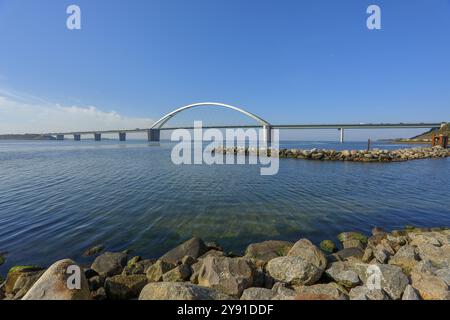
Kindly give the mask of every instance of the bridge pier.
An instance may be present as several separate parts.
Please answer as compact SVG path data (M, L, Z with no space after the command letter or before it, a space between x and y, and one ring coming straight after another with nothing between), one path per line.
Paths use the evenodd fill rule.
M160 140L160 129L149 129L148 132L148 141L151 142L159 142Z
M344 143L344 128L340 128L339 131L340 129L340 143Z
M64 135L58 134L56 137L57 140L59 141L63 141L64 139Z
M74 141L81 141L81 135L79 134L74 134Z
M101 141L101 134L99 133L94 133L94 140L97 141Z
M263 142L269 146L272 142L272 127L270 126L265 125L262 129L263 131Z
M126 133L124 132L119 132L119 141L126 141Z

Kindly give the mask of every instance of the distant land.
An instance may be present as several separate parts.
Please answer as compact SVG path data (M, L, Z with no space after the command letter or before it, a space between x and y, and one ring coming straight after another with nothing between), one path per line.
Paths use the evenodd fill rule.
M450 123L447 123L444 125L439 129L431 129L419 135L409 138L384 139L380 139L379 141L387 142L400 143L398 142L405 143L419 143L417 144L431 143L431 139L433 132L437 135L442 134L450 136Z
M0 133L0 140L30 140L35 141L44 140L58 140L53 136L49 135L35 134L5 134L1 135ZM115 139L105 138L103 136L102 140L113 140ZM94 140L93 138L89 139L89 138L85 139L82 140Z
M52 136L48 135L32 134L3 134L5 135L0 135L0 140L56 140L56 138Z

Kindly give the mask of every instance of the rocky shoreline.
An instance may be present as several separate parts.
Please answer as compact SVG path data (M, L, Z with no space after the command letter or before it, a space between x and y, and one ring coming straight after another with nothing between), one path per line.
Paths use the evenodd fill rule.
M152 300L371 300L450 300L450 228L423 228L407 227L403 230L387 232L375 227L369 237L357 232L345 232L338 235L339 250L333 240L323 240L318 247L305 238L295 242L272 240L250 244L242 257L228 254L218 244L205 242L198 238L193 238L181 244L157 259L145 259L139 256L130 257L128 252L103 252L104 248L101 244L86 251L85 255L92 256L93 261L90 266L80 267L80 290L72 290L67 287L68 267L77 264L69 259L60 260L46 269L34 266L17 266L10 269L6 279L0 286L0 299L13 300L45 300L49 299L66 300L125 300L129 299Z
M212 150L213 153L235 155L253 155L266 154L270 156L278 154L279 158L284 158L327 161L342 161L365 162L401 162L410 160L434 158L445 158L450 156L450 149L445 149L439 146L433 147L424 147L408 148L393 150L381 150L377 149L367 150L345 150L339 151L335 150L319 149L314 148L309 150L295 149L271 149L265 150L254 147L233 147L229 148L223 147L219 147Z

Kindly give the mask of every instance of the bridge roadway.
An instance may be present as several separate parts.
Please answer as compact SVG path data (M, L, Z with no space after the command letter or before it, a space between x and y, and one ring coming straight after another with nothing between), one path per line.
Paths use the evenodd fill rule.
M359 124L291 124L271 125L267 127L262 127L266 130L277 129L334 129L340 130L340 141L344 143L344 129L396 129L419 128L440 128L444 123L361 123ZM69 135L73 135L75 140L80 141L82 135L94 135L95 141L100 141L103 134L119 134L119 140L126 141L126 133L148 133L148 137L149 141L160 141L160 131L164 131L180 129L195 129L191 126L179 127L163 127L156 129L142 129L138 128L134 129L124 129L110 130L90 131L68 132L60 132L46 133L45 135L57 136L57 140L64 140L64 136ZM261 127L261 125L256 124L254 125L230 125L208 126L201 127L204 129L216 128L217 129L235 129L240 128L244 129Z

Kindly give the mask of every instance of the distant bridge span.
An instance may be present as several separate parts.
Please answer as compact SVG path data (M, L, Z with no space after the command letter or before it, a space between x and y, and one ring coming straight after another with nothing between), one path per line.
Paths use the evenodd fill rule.
M270 143L272 135L271 132L272 129L335 129L340 130L340 141L344 143L344 129L365 129L424 128L439 128L446 122L438 123L370 123L348 124L281 124L277 125L271 124L267 121L256 115L243 109L231 105L214 102L202 102L188 105L177 109L167 114L154 123L150 128L146 129L137 128L135 129L126 129L70 132L60 132L46 133L46 135L56 136L58 140L64 140L64 135L73 135L75 141L81 141L81 135L86 135L93 134L96 141L101 141L101 134L119 134L119 141L126 141L126 133L148 132L148 141L160 141L160 130L193 129L195 127L163 127L168 121L178 114L189 109L199 107L222 107L237 111L249 117L257 122L257 125L234 125L204 126L203 129L216 128L220 129L233 128L253 128L262 127L264 131L264 137L266 141Z

